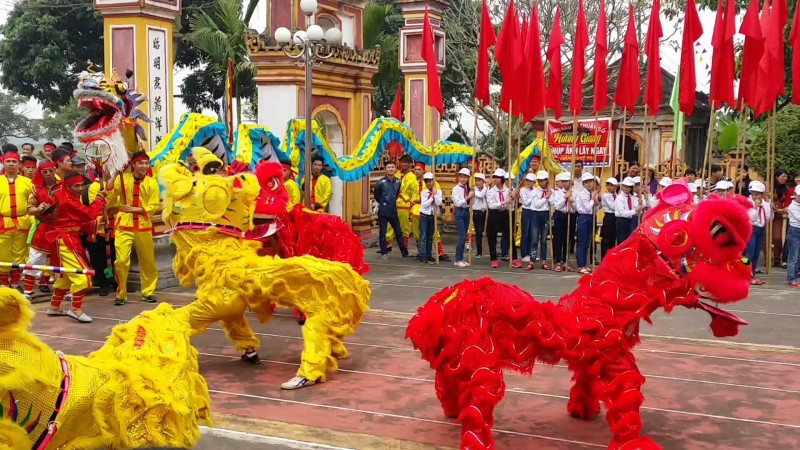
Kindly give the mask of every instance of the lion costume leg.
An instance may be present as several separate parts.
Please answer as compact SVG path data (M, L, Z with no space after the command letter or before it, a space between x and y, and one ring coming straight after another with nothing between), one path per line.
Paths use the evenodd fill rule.
M613 438L609 446L610 450L634 449L655 450L662 448L648 437L641 435L642 423L640 412L640 408L644 398L640 390L645 380L637 366L633 355L630 351L626 351L618 358L609 357L609 361L603 368L600 377L603 387L603 400L607 409L606 418L613 434Z
M304 341L304 348L301 357L301 364L296 376L303 377L311 381L325 381L328 369L334 371L338 369L338 365L332 355L332 348L330 336L331 332L324 318L320 315L315 315L307 318L302 330Z
M197 294L197 300L177 310L187 316L194 336L205 331L207 327L219 320L229 340L234 343L237 351L244 352L249 349L259 348L260 340L256 337L244 316L247 306L244 302L239 300L238 295L235 291L228 289L205 289L199 288Z
M596 388L598 381L597 376L591 375L584 370L576 370L572 378L573 384L570 393L567 409L570 415L573 417L585 420L591 420L600 412L600 403Z

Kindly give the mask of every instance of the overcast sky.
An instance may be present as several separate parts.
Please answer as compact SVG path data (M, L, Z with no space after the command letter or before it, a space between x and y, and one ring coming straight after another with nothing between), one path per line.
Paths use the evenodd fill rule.
M708 91L709 77L707 64L710 68L711 49L710 44L715 15L712 11L702 10L700 16L704 30L704 34L699 41L700 45L695 48L697 63L698 90ZM679 54L673 50L670 45L661 45L662 67L675 73L679 64ZM251 27L262 33L266 25L265 9L264 2L260 2L251 21ZM0 23L5 23L8 14L13 8L14 0L0 0ZM42 107L35 100L31 100L28 105L28 116L32 118L42 118ZM179 93L179 86L188 71L175 70L173 93ZM174 103L174 118L176 119L187 110L180 100L176 99ZM662 24L665 35L669 35L676 25L662 18ZM677 33L670 40L679 43L681 38L681 34ZM443 130L443 136L448 136L447 130ZM471 111L465 113L471 118ZM665 92L664 96L669 96L670 92ZM740 15L737 24L741 21Z

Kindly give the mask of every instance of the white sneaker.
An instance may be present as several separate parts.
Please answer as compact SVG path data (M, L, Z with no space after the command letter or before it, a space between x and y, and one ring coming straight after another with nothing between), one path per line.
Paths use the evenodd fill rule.
M86 314L82 312L79 316L73 310L69 310L67 313L68 316L74 319L79 322L84 323L90 323L92 322L92 318Z
M482 255L477 255L476 254L475 259L482 259Z
M295 390L314 385L316 381L313 381L301 376L296 376L281 385L281 389L286 390Z
M530 256L526 256L522 258L522 262L530 262Z
M55 310L49 307L46 311L46 315L49 316L63 316L67 315L67 311L63 310Z
M465 245L465 250L469 251L471 248L470 244L468 241Z

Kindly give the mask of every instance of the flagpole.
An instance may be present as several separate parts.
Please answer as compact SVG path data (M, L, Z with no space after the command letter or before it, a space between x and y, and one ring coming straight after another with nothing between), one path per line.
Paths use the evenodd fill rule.
M478 116L479 102L476 97L474 100L474 116L473 139L473 161L476 168L477 168L477 143L478 121ZM467 233L471 227L473 227L473 214L474 200L469 202L469 222L467 228ZM468 264L471 265L472 261L472 255L471 251L472 247L471 244L468 248ZM469 186L469 180L467 185L474 191L474 186ZM469 243L469 232L468 234L468 241Z
M744 121L744 114L745 106L743 101L740 107L739 114L740 114L738 127L737 132L736 153L737 159L739 159L743 170L744 162L744 157L743 152L741 149L741 141L743 133ZM737 184L736 191L737 194L741 195L744 188L745 187Z
M593 251L590 253L592 257L592 271L594 271L596 264L596 254L595 256L596 248L597 223L597 219L598 218L594 217L591 241L591 247ZM597 179L597 147L593 151L593 169L592 173ZM598 115L596 111L594 115L595 125L595 134L597 134L598 122ZM601 177L601 181L597 183L597 188L598 194L602 188L601 189L602 179ZM602 170L600 174L602 175Z
M508 120L508 138L507 147L508 169L508 176L511 180L512 170L512 162L513 140L512 132L513 106L513 99L509 99ZM513 268L513 258L511 257L513 254L514 237L513 232L513 209L509 206L509 248L507 249L509 252L509 268ZM509 192L509 196L512 196L513 188L513 180L510 184Z
M767 165L767 181L771 195L774 199L774 175L775 129L774 124L775 106L769 111L767 141L767 157L766 161ZM771 225L767 227L767 256L766 254L767 264L766 269L768 284L771 280L771 273L773 258L773 246L772 241L774 238L774 231ZM777 208L778 205L773 204L773 208Z
M551 267L554 268L555 266L555 260L554 255L555 251L553 241L553 226L552 221L554 213L552 205L548 206L550 212L550 216L548 220L549 237L551 262ZM547 145L547 123L548 119L547 114L547 109L545 108L543 116L543 132L542 147L540 155L542 162L544 162L544 146ZM551 189L554 191L555 189L555 179L554 177Z
M574 169L576 164L577 142L577 136L578 122L577 115L573 114L573 124L572 141L573 139L571 162L571 168L572 172L571 177L571 192L575 193L574 186ZM571 213L568 207L567 224L567 246L565 260L566 267L569 267L569 259L571 246L570 243L570 238L575 239L575 236L571 236ZM575 199L572 199L574 205Z
M714 131L714 122L716 122L715 117L717 115L714 100L711 100L711 114L708 119L708 136L706 136L706 152L703 161L703 178L706 182L705 194L708 195L711 188L711 163L709 160L714 158L710 158L711 148L711 142L712 138L711 136Z
M521 189L523 181L522 177L520 156L521 150L521 129L524 124L524 118L520 113L517 131L517 142L515 163L516 163L520 178L517 182L517 190ZM516 231L513 237L512 243L516 245L516 235L520 233L520 241L521 239L521 207L518 212L517 207L518 196L514 196L514 215L516 227ZM522 259L522 255L519 254L521 247L517 247L518 252L518 258Z
M436 155L437 147L435 142L432 148L432 159L431 172L433 175L433 184L432 188L436 191L437 182L435 174L436 174ZM438 233L438 207L435 203L435 196L434 194L433 205L434 233L433 236L434 240ZM438 250L432 246L434 252L436 253L435 262L438 265L440 262ZM441 237L439 237L439 238L441 242Z
M639 200L641 204L645 196L649 197L651 194L649 184L650 186L650 181L648 178L650 169L648 168L649 152L648 120L649 116L648 112L649 106L645 102L644 107L644 136L643 155L640 155L640 161L643 165L644 169L642 179L642 194ZM641 223L641 218L645 210L644 206L639 213L639 223Z

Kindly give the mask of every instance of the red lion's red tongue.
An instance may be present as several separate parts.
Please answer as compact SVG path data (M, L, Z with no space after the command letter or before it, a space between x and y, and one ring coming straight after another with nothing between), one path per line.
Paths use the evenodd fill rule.
M747 321L733 314L713 306L701 301L698 301L697 307L711 314L712 320L710 327L715 337L729 337L738 335L738 325L748 325Z

